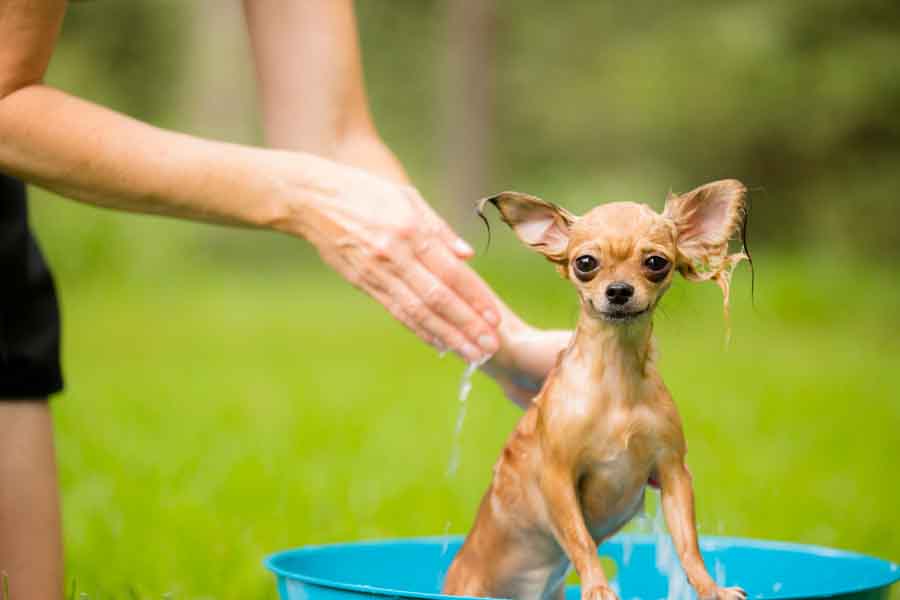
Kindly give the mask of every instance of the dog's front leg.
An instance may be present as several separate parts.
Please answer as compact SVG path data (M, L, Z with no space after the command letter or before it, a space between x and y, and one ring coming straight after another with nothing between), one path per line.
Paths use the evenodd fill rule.
M575 479L570 468L557 464L547 466L541 476L541 486L542 494L547 506L549 519L555 538L573 564L581 580L581 600L618 600L615 594L610 588L597 553L597 547L584 522L582 511L576 494Z
M692 486L692 478L684 463L683 456L670 453L658 466L663 508L666 521L682 566L689 581L701 600L746 600L746 592L738 587L720 588L709 575L699 549L695 523L694 500Z

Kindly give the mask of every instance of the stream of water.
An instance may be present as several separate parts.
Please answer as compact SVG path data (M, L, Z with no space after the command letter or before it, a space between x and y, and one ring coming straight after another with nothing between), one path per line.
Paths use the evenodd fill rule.
M469 363L462 375L458 392L458 401L459 405L454 430L451 441L450 455L445 473L448 480L456 475L459 467L461 450L461 435L466 416L468 399L472 388L472 378L475 372L485 361ZM442 557L447 553L449 544L451 523L448 519L445 525L441 555Z
M451 443L451 451L446 472L448 478L454 477L459 467L461 448L461 434L467 411L467 403L472 387L472 378L475 372L484 362L473 362L468 364L462 376L458 393L458 398L459 406L454 430Z

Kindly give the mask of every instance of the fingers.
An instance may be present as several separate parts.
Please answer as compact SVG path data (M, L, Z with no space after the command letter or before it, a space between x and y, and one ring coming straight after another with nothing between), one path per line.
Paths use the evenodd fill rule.
M384 289L371 289L370 294L388 309L391 314L424 341L441 350L451 349L468 362L481 361L485 353L469 342L466 337L436 314L402 281L396 279Z
M408 275L406 281L434 311L463 332L470 341L483 349L487 355L492 355L499 347L496 329L500 322L500 311L493 293L480 277L459 259L466 260L474 255L473 249L446 224L416 192L413 201L420 209L423 221L419 236L413 241L413 249L424 268Z
M386 185L380 190L383 194L376 206L366 205L364 212L343 209L327 216L338 221L336 230L345 234L336 239L323 237L320 251L327 262L341 272L353 283L377 299L397 318L423 339L436 346L454 350L469 362L481 362L499 349L497 329L500 313L491 290L462 260L473 255L473 250L440 219L414 189Z
M498 309L495 304L491 290L477 274L456 256L448 250L445 244L435 242L431 239L425 239L416 249L416 253L421 263L464 302L493 330L500 322Z
M422 231L414 230L406 232L381 236L367 245L344 254L341 259L332 262L339 270L347 272L347 278L377 299L390 310L392 314L423 339L440 348L451 349L470 362L481 362L498 350L499 342L495 328L483 315L484 307L490 307L491 297L489 292L474 305L447 284L471 285L470 280L486 289L486 285L457 257L452 254L433 229Z
M448 225L440 219L437 228L437 232L438 236L451 250L456 256L464 260L468 260L474 256L474 251L470 245L453 231Z
M427 308L450 326L464 335L470 344L478 346L482 357L493 355L498 349L499 342L492 327L466 302L419 262L413 262L403 274L405 283ZM465 355L472 353L466 350Z
M418 206L423 215L425 215L425 221L432 230L438 239L444 242L454 255L464 260L467 260L474 256L474 251L470 245L463 239L439 216L434 211L418 193L413 190L414 194L414 201Z

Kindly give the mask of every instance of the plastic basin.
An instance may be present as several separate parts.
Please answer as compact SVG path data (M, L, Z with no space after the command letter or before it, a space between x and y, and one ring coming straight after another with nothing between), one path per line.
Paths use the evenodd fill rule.
M281 600L376 600L380 597L434 599L453 598L439 593L443 577L462 540L459 535L308 546L271 555L265 561L265 566L275 574ZM737 538L705 537L701 539L701 549L708 568L720 584L742 586L751 598L772 599L831 598L862 600L887 600L889 587L900 578L900 567L893 563L857 553L815 546ZM682 591L676 577L671 579L657 568L655 536L622 534L602 545L599 550L600 557L608 557L616 563L616 572L611 581L622 600L646 600L694 598L692 590ZM579 588L567 586L567 600L579 600Z

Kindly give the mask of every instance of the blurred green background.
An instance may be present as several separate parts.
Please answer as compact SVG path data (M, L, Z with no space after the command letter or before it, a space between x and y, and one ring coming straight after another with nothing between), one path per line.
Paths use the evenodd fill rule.
M724 351L721 300L715 285L676 284L656 317L664 374L685 418L701 533L753 536L845 547L900 561L897 465L900 458L900 204L900 5L892 1L688 2L497 2L482 16L484 28L470 32L457 24L472 2L362 0L357 3L368 89L378 127L429 200L480 249L486 238L468 209L478 196L509 187L537 194L578 212L609 200L638 200L660 207L667 190L683 191L716 178L738 177L753 190L750 240L757 264L755 307L746 266L735 277L732 344ZM462 462L456 477L446 477L462 364L425 348L373 303L323 268L308 245L272 235L104 212L33 190L33 223L57 277L63 305L66 392L54 401L63 492L68 575L92 598L275 598L274 586L259 562L267 552L308 543L466 531L500 448L519 413L485 377L477 375L462 436ZM226 141L260 143L259 117L239 2L134 0L72 4L48 82L158 125ZM576 316L576 298L548 264L517 246L504 227L496 227L491 249L472 263L510 304L536 326L570 327ZM479 158L477 177L464 177L469 155ZM466 128L470 108L482 126Z

